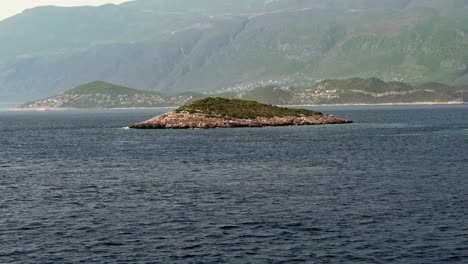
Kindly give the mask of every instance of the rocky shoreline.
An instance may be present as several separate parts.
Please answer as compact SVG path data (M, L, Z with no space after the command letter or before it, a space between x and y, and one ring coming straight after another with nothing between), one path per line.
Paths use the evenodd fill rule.
M143 122L132 125L130 128L137 129L198 129L221 128L250 127L265 127L288 126L322 125L331 124L348 124L353 122L351 120L341 119L331 115L296 116L278 117L259 117L247 119L210 117L200 114L195 114L184 112L178 112L174 110L162 115L153 118Z

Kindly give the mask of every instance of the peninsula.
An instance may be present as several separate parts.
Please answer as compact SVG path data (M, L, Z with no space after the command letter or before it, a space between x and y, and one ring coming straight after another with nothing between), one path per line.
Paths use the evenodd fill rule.
M220 90L216 93L209 94L213 97L248 100L275 105L346 105L379 104L462 104L466 99L468 92L468 85L451 86L438 83L427 83L416 86L401 82L386 82L376 78L363 79L359 78L338 80L325 80L303 87L270 85L264 86L252 87L239 90ZM198 93L189 91L175 94L131 88L101 81L93 81L48 98L26 103L16 109L21 110L35 111L44 110L97 109L121 109L142 108L177 107L207 97L208 94Z
M198 100L162 115L153 118L143 122L132 125L130 128L139 129L166 129L213 128L250 127L292 126L353 123L351 120L342 119L332 116L306 109L286 108L245 100L207 97L203 99Z
M172 95L166 95L156 91L150 91L131 88L101 81L94 81L76 87L61 94L48 98L27 103L19 107L20 110L58 110L81 109L118 109L141 108L170 107L179 106L203 97L203 94L188 92Z

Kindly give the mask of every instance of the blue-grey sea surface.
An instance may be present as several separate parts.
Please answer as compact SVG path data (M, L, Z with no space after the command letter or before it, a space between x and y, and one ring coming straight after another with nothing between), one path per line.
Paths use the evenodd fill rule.
M159 114L165 110L48 112L0 112L0 263L309 263L468 263L468 105L453 106L371 107L330 107L317 109L355 120L355 124L327 126L193 130L130 130L123 127Z

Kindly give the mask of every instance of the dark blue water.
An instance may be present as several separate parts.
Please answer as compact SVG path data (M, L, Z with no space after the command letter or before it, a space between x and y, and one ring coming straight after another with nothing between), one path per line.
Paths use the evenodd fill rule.
M319 109L355 120L356 124L340 126L197 130L126 130L120 128L156 115L159 111L75 112L51 113L0 113L0 263L311 263L468 263L468 106L434 106L430 107L360 107Z

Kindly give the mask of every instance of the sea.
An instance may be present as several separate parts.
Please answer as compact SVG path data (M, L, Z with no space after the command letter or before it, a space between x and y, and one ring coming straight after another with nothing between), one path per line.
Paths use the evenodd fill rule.
M296 127L213 129L207 130L130 130L128 126L168 110L67 111L59 112L0 112L0 263L317 263L468 263L468 105L434 106L381 106L319 107L314 109L354 120L355 124Z

